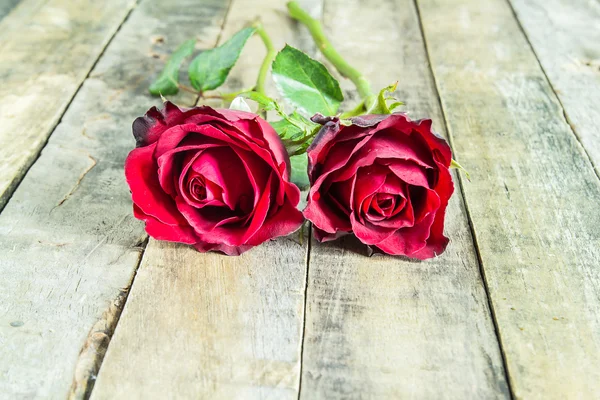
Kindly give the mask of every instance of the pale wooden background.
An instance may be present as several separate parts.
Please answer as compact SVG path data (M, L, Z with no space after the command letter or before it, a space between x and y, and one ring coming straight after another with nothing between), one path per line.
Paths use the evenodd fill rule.
M151 399L191 398L216 399L600 399L600 3L592 0L302 0L302 5L323 22L335 46L379 88L399 80L399 95L414 118L433 117L435 130L449 138L457 159L472 173L472 183L460 177L448 213L447 233L453 241L444 255L422 263L384 256L368 258L364 247L350 238L326 245L292 236L271 242L238 257L197 253L188 247L147 240L142 224L133 218L122 161L134 144L129 130L132 120L158 101L147 94L148 84L163 66L165 57L183 40L196 36L201 49L220 43L258 14L279 46L290 42L320 59L306 31L287 19L283 0L1 0L0 11L0 398L13 399ZM251 86L264 53L260 40L253 38L233 71L228 90ZM172 99L182 105L193 105L196 99L185 93ZM348 98L353 98L351 84L342 82Z

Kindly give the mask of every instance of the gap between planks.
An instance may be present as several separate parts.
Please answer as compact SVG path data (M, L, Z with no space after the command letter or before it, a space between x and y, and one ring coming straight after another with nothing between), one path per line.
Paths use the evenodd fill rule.
M600 166L595 165L590 153L584 144L574 125L568 116L564 105L545 69L523 25L513 5L511 0L505 0L509 7L518 26L520 31L524 37L544 76L545 79L552 91L560 107L564 119L582 150L595 173L598 179L600 180Z
M485 273L479 247L479 243L474 228L470 210L465 194L462 170L456 174L458 180L460 195L462 199L467 217L469 229L477 257L477 262L482 283L484 287L487 302L490 312L502 360L504 373L507 383L508 392L511 399L514 399L513 386L509 372L504 348L502 342L498 324ZM426 37L422 22L422 18L418 0L412 0L416 10L419 27L423 41L424 52L427 58L428 70L430 76L435 86L435 92L443 119L443 123L448 136L448 141L454 155L454 149L453 136L448 121L445 109L442 104L438 82L432 68L431 60Z
M96 387L92 394L92 398L106 398L106 396L114 395L116 390L125 391L129 390L137 393L142 389L138 387L133 387L129 384L133 382L137 378L129 379L119 372L131 365L131 360L126 358L128 346L124 343L131 339L131 331L127 331L133 328L131 320L137 318L135 308L138 307L144 307L144 302L148 293L151 276L159 275L162 272L153 267L158 263L160 264L160 259L165 255L164 263L157 268L178 267L177 262L190 263L201 263L206 262L210 268L207 268L209 276L215 272L221 270L221 263L232 263L223 271L238 269L243 272L246 268L243 264L245 260L252 260L253 255L245 255L240 258L234 257L230 258L216 255L199 255L192 250L171 246L153 241L150 242L134 283L130 297L124 310L108 352L99 375ZM296 398L298 389L298 371L300 367L299 362L300 350L303 325L304 291L306 287L306 261L304 260L295 267L298 276L294 277L294 287L298 287L298 294L285 295L290 299L285 300L289 305L298 304L288 311L298 315L293 319L297 321L298 334L295 333L297 327L288 328L286 324L284 329L294 329L293 342L288 344L285 335L280 339L285 341L285 345L280 349L285 353L282 359L277 356L268 364L264 363L269 360L271 350L258 348L259 353L265 353L257 358L255 363L250 362L249 364L235 369L239 373L234 377L237 383L236 388L231 387L228 389L228 385L222 384L216 390L255 390L259 393L272 389L277 390L278 393L286 393L290 395L290 398ZM273 295L281 294L282 286L286 282L276 283L277 279L273 279L274 284L265 285L263 281L266 276L262 276L252 277L252 281L248 282L244 282L245 277L241 276L241 282L235 283L233 279L231 290L238 288L244 290L250 290L257 302L260 301L261 294L255 291L258 289L267 290ZM248 63L246 70L237 69L232 71L232 78L235 77L239 80L232 79L231 83L239 84L242 80L248 84L251 78L253 83L255 78L251 68L255 63L256 59L247 59L242 58L238 64L244 64L245 59ZM230 345L236 345L245 346L248 341L258 341L258 344L264 340L262 330L264 329L263 322L259 322L255 328L249 325L248 329L259 329L258 338L253 338L249 335L247 340L242 343L236 343L235 340L227 342L223 341L215 343L217 346L223 344L228 343L227 349L231 350ZM264 245L267 252L271 254L274 249L276 253L279 246L283 245L283 250L288 249L289 243L285 244L289 239L281 238L276 242ZM226 25L225 32L241 23L242 18L247 20L247 16L241 15L229 15ZM215 290L219 290L219 284L217 281L215 287L205 287L201 290L203 294L197 294L197 298L189 301L206 302L204 296L208 296ZM203 368L203 374L209 382L213 379L218 379L213 377L218 371L218 364L213 364L217 370L213 371L212 375L209 370ZM276 22L283 17L283 8L268 14ZM228 300L225 292L218 295L223 301L223 306L227 306L232 299ZM152 365L156 361L155 354L149 354L144 360L150 360ZM301 254L305 257L310 242L306 242ZM261 262L265 262L265 257L258 255L260 261L253 269L258 267ZM285 265L285 259L281 260L272 260L270 261L277 261L281 266ZM189 391L195 388L186 386L178 388ZM196 328L202 330L192 321L188 322L192 324L191 329ZM211 388L197 387L196 390L215 390ZM250 46L260 45L262 51L262 44L255 41ZM175 252L183 256L175 261ZM200 381L196 381L194 386L201 386L204 384ZM279 371L273 370L278 364L282 369ZM195 347L191 350L206 351L202 348L199 349ZM247 383L246 378L249 384L245 389L242 382ZM289 36L288 40L296 40L296 37ZM219 379L223 379L223 374L218 373ZM238 6L237 2L229 7L231 8ZM297 246L293 253L299 253ZM270 311L275 311L278 315L280 311L271 309ZM243 310L253 312L252 308ZM153 318L156 316L147 316L146 319ZM226 85L223 90L231 89ZM237 7L237 9L243 10L245 7ZM261 252L261 249L255 249L255 252ZM237 311L236 305L230 305ZM163 384L160 389L165 390L165 386ZM187 305L188 309L192 310L190 304ZM190 269L186 268L188 273L192 273ZM171 325L175 322L169 318ZM237 329L231 332L240 333ZM297 360L292 363L291 357ZM290 292L289 287L284 292ZM206 353L210 358L212 353ZM298 301L292 299L297 296ZM211 323L203 325L208 327ZM220 371L227 375L228 372ZM252 72L251 75L244 72ZM253 276L256 273L251 270ZM192 334L199 332L188 332ZM194 363L193 372L196 367ZM146 356L140 355L143 359ZM273 24L273 29L277 26ZM182 273L186 273L184 268ZM173 284L178 284L174 280ZM255 371L257 367L262 367ZM265 19L269 20L268 15ZM275 254L274 257L280 257ZM204 277L202 281L207 280ZM286 312L280 315L286 315ZM222 314L221 316L217 318L223 318ZM238 363L240 355L238 354ZM202 267L197 270L201 271ZM268 250L269 246L272 250ZM266 258L270 260L270 256ZM283 260L284 264L280 264ZM259 310L264 306L260 306ZM275 325L279 326L279 322ZM284 328L283 324L280 328ZM228 360L227 356L223 356ZM266 368L269 365L273 366Z
M308 297L309 276L310 254L312 246L312 224L306 221L306 225L308 233L306 240L308 241L307 245L305 269L304 281L304 300L302 320L302 333L300 341L300 364L299 373L298 396L298 400L301 400L302 382L302 378L304 355L304 342L306 335L306 321ZM305 225L303 224L301 228L302 232L300 237L304 237L303 230Z
M69 399L88 399L93 389L94 381L101 366L104 356L120 317L123 308L127 300L128 294L136 275L148 242L147 237L139 246L140 250L139 257L133 272L132 278L127 287L122 290L103 314L101 319L92 327L76 361L73 381L69 395ZM85 82L89 77L113 40L142 0L137 0L128 12L97 57L87 74L75 91L65 107L63 112L29 167L25 170L23 177L27 175L28 170L35 164L56 128L61 122L63 117ZM74 187L53 209L62 205L75 191L87 173L97 165L97 160L88 155L93 162L87 170L83 173ZM6 205L15 191L23 180L21 179L5 202Z
M48 134L42 141L38 149L23 166L22 171L13 177L13 181L8 184L5 191L0 193L0 214L2 212L12 197L31 168L37 161L49 141L51 136L62 121L64 115L69 108L82 87L84 82L89 78L92 72L110 44L123 25L142 0L135 0L123 19L101 49L97 56L91 65L84 78L79 83L64 106L54 124L49 127ZM19 0L17 0L11 9L17 7Z
M120 320L121 315L136 277L149 242L147 235L140 245L140 254L131 279L128 285L113 302L105 312L102 317L92 328L76 362L75 374L68 400L80 399L87 400L92 394L96 378L101 368L104 357L110 345L112 337ZM230 0L228 5L214 46L219 44L226 24L228 15L235 0ZM111 38L109 44L113 39L132 13L135 7L130 10L125 19ZM94 64L95 66L107 48L108 43ZM85 79L80 86L88 79L94 68L92 67ZM136 7L143 0L136 0ZM194 103L197 104L199 98L197 97Z
M91 395L97 375L119 320L136 276L148 242L148 237L136 247L140 248L139 256L131 279L127 286L121 290L116 299L110 304L108 309L102 314L102 318L95 323L90 332L83 346L76 362L73 381L68 398L70 400L87 400Z
M525 231L530 218L539 217L543 221L549 214L544 206L534 207L532 213L522 212L530 203L521 200L514 219L496 233L491 230L495 227L492 223L501 218L487 217L481 203L481 192L478 199L477 187L471 187L469 191L469 198L474 197L475 205L469 212L469 220L477 246L478 255L486 285L486 292L491 305L494 301L499 306L499 297L511 294L511 289L515 291L514 298L520 300L528 300L523 306L523 315L507 313L508 308L497 307L492 309L494 318L500 322L495 328L507 334L503 341L500 337L500 342L503 347L504 362L511 365L511 371L507 371L514 397L520 398L523 394L533 396L546 396L552 393L556 396L591 394L596 369L592 366L597 362L596 353L587 349L594 347L594 335L587 334L590 338L589 342L577 338L578 332L584 335L586 328L592 328L596 319L593 315L585 314L586 310L593 314L594 298L585 303L586 307L577 307L569 301L561 301L561 295L570 300L569 295L577 292L576 285L589 280L593 290L598 290L594 286L594 277L582 268L592 268L596 263L593 248L586 248L596 237L593 222L585 222L594 216L591 206L583 201L574 202L578 196L564 195L548 190L549 197L542 199L555 202L564 201L565 212L572 218L580 209L583 216L586 211L591 212L587 219L575 219L575 223L558 225L566 230L566 235L555 238L549 235L537 225L531 225L536 240L530 243L526 241L531 232ZM591 203L597 194L598 175L589 154L574 129L569 123L565 110L541 63L534 50L529 37L525 32L510 3L506 10L502 0L496 3L489 2L490 8L485 10L488 16L498 14L509 27L507 35L514 35L513 41L518 38L517 44L511 47L504 42L505 38L489 27L489 31L483 30L482 35L488 33L493 40L497 40L522 57L516 60L515 71L508 69L503 63L508 59L490 54L485 62L480 54L472 57L483 64L482 86L492 94L495 70L489 65L491 60L506 68L504 77L521 74L535 85L532 95L546 95L540 112L535 108L507 117L508 124L499 126L509 131L518 132L519 122L531 117L543 117L541 121L550 120L546 125L520 125L529 129L541 128L548 131L550 140L563 140L562 146L570 145L574 159L557 157L555 165L564 164L566 173L577 173L575 180L582 187L573 186L581 190L587 189L580 198L587 198L587 194ZM462 103L462 99L452 97L452 78L456 77L469 80L468 74L461 75L455 72L461 67L442 69L447 66L438 59L434 64L430 60L430 67L434 77L439 74L436 84L440 99L449 100L445 105L450 110L445 116L451 138L453 132L465 132L466 137L480 144L485 143L482 138L474 135L469 136L469 125L465 126L465 109L456 105ZM521 184L524 193L538 194L527 187L527 183L531 184L531 178L538 178L534 175L519 176L517 168L530 167L527 157L507 158L505 170L493 171L490 159L482 159L482 167L485 171L486 165L491 180L494 176L505 179L512 170L517 170L515 181ZM436 31L434 22L426 20L427 29L432 31L434 50L428 49L429 60L436 57L450 57L450 63L457 61L449 49L443 52L444 36L448 34L449 22ZM540 151L532 151L530 156L545 157L547 162L554 152L570 151L561 147L547 149L534 142L526 141L539 132L525 130L529 135L508 137L509 143L513 145L522 143ZM580 322L579 326L561 325L557 328L549 327L548 316L560 310L568 313L574 323ZM464 11L468 22L464 24L465 40L473 39L474 27L468 25L469 12L482 12L482 8L476 8L476 2L466 2ZM517 258L510 252L503 251L504 247L513 251L529 250L532 243L539 249L544 240L548 241L547 246L541 248L539 255L536 259L528 253L522 258ZM503 189L510 203L511 197L505 180L496 185L496 198L492 197L489 188L487 192L501 207L504 197ZM442 19L446 14L436 9L435 2L428 3L423 0L425 12ZM581 230L583 235L589 235L590 239L586 242L582 240L574 241L568 234L570 229ZM515 271L515 267L522 267L519 271L523 280L510 285L510 276L499 275ZM458 146L463 148L464 155L467 159L471 151L471 161L477 160L475 147L465 149L464 137L462 146L459 139ZM524 275L529 272L543 283L550 284L544 287L537 287L536 282L527 282ZM503 239L503 235L514 238L514 242L504 239L495 249L491 244ZM501 101L507 99L507 94L500 92L493 100ZM565 261L548 259L555 256L552 250L565 257ZM492 127L491 143L497 145L501 143L493 134L497 134ZM560 174L550 175L550 184L561 184L559 180L552 180ZM552 271L565 280L550 280ZM531 325L513 325L512 322L522 323L528 317ZM472 51L484 49L482 44L478 43L473 45ZM540 267L545 262L551 267L549 273ZM555 297L546 294L551 288L557 291ZM562 265L569 268L566 274L560 274ZM567 251L582 253L580 258L572 254L568 255ZM574 203L580 206L577 211L567 204ZM514 109L521 110L523 105L513 103ZM556 321L562 320L555 315L551 320ZM488 274L485 273L483 258L487 260L485 264ZM478 241L476 227L480 229ZM542 179L544 174L536 171ZM517 165L508 165L511 160ZM593 175L589 171L590 166L594 171ZM534 100L525 96L525 100ZM456 7L452 12L459 12ZM484 148L483 155L488 155ZM503 161L496 161L501 166ZM503 183L505 189L500 188ZM534 331L530 326L536 327ZM474 133L479 133L477 128ZM552 265L557 265L555 270Z

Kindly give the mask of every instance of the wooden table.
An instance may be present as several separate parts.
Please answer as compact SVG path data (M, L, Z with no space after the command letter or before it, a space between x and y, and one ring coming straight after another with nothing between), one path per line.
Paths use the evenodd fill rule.
M600 4L594 0L303 0L302 5L323 22L335 46L379 88L399 80L398 96L413 117L432 117L436 130L448 138L459 161L471 172L472 182L457 176L457 190L448 210L447 235L453 240L444 255L423 263L384 256L368 258L364 247L350 237L327 245L293 235L256 248L239 257L197 253L188 247L148 240L141 223L132 217L130 196L123 174L123 160L133 145L130 123L158 100L149 96L146 88L164 64L164 58L182 41L196 36L204 49L223 41L258 13L279 47L288 42L318 57L308 33L286 17L283 0L4 0L0 5L0 356L0 398L174 399L178 398L231 399L494 399L600 399ZM264 53L260 40L252 38L232 74L228 90L251 86ZM172 99L182 105L193 105L197 99L184 93ZM352 85L342 82L348 98L352 98Z

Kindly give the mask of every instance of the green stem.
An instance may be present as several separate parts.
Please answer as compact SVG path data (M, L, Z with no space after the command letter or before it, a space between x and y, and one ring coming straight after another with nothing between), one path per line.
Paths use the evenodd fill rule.
M354 83L361 98L365 100L365 103L369 103L373 100L374 96L371 90L369 82L360 72L347 63L339 53L335 49L326 37L321 24L319 21L311 17L308 13L304 11L296 1L287 2L288 11L290 16L306 26L311 34L320 51L333 65L341 75L349 79Z
M232 101L236 97L242 93L245 93L252 90L254 88L245 88L247 89L242 89L234 92L226 93L220 93L220 97L224 100L228 101Z
M265 83L268 72L271 65L277 54L277 53L270 38L264 29L260 22L255 22L254 27L256 28L256 32L260 37L266 47L267 53L260 68L257 80L256 85L255 91L260 93L266 95L265 87Z

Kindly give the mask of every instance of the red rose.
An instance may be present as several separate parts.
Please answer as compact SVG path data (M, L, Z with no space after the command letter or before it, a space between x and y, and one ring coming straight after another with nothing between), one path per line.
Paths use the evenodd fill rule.
M316 118L324 125L308 150L310 189L307 207L303 214L315 225L315 235L320 241L332 240L341 235L352 232L363 243L374 246L389 254L425 259L441 254L446 248L449 239L443 235L444 217L448 201L453 192L453 183L449 168L451 161L451 151L446 141L431 132L431 120L412 121L402 114L386 115L368 115L352 119L351 126L341 126L337 118Z
M289 159L280 138L267 122L252 113L229 110L215 110L209 107L182 109L167 101L162 111L152 107L146 115L135 120L132 129L138 145L129 155L125 163L126 178L131 190L135 217L145 221L147 234L157 239L191 244L200 251L217 250L230 255L237 255L269 239L291 233L303 223L302 214L296 209L300 194L298 188L289 182Z

